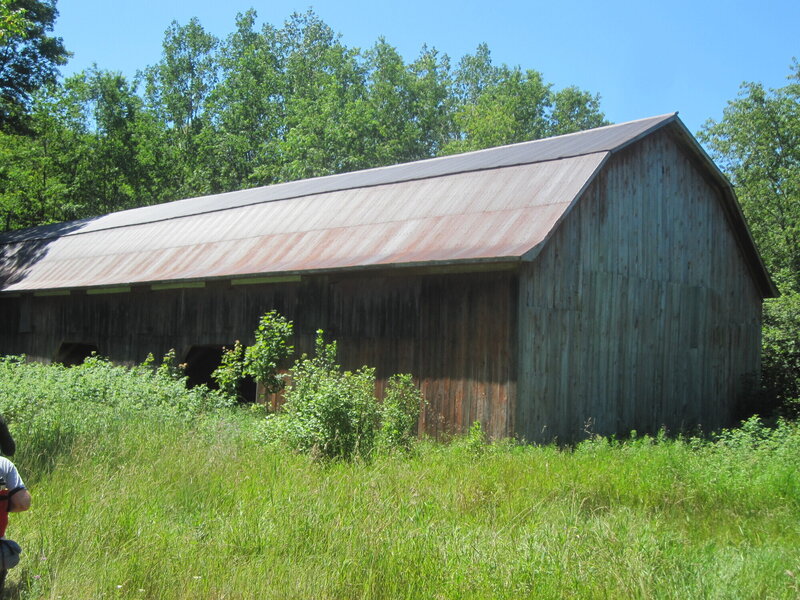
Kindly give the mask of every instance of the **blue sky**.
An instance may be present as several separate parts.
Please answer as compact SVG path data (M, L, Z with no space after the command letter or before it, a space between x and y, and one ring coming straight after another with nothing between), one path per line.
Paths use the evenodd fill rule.
M785 85L792 57L800 57L800 3L796 0L727 1L677 0L671 3L639 1L516 1L478 2L471 0L342 1L320 0L312 3L299 0L58 0L59 15L55 31L75 55L62 71L66 75L93 65L130 75L159 60L164 31L174 19L183 24L195 15L206 29L221 38L233 31L236 14L253 7L261 21L279 25L292 13L312 9L340 35L347 47L370 47L381 35L409 61L417 56L423 43L449 55L454 62L486 41L496 62L536 69L557 88L573 84L602 96L601 105L610 121L620 122L676 111L693 133L709 118L719 119L728 100L735 98L742 81L758 81L773 89Z

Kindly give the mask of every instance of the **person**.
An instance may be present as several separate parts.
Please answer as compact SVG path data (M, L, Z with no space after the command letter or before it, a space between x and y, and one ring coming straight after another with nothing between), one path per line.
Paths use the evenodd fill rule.
M22 550L18 543L5 537L5 533L8 522L8 514L12 512L22 512L28 510L31 505L31 497L20 476L15 465L8 458L0 457L0 480L7 488L2 491L2 498L6 506L0 508L0 555L0 594L2 594L8 570L19 564Z
M17 470L16 466L8 459L4 457L0 457L0 477L5 483L8 490L8 512L22 512L28 510L31 505L31 496Z

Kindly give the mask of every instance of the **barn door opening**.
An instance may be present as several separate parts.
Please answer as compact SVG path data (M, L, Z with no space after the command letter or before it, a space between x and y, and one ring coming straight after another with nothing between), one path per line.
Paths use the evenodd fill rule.
M73 366L82 364L92 353L98 353L98 348L96 345L85 343L63 342L59 348L53 361L68 366Z
M226 346L218 345L197 345L191 347L186 354L183 362L186 366L184 372L188 379L186 384L191 387L203 384L212 389L219 389L211 374L220 365L223 352ZM252 402L256 400L256 385L252 378L247 377L239 384L238 395L243 401Z

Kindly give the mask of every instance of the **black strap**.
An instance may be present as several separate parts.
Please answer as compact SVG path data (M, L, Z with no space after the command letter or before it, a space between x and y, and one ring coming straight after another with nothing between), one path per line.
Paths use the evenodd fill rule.
M4 501L5 505L4 510L9 513L11 512L10 508L10 501L13 495L26 488L23 486L19 486L9 491L2 500ZM2 568L5 568L4 564Z

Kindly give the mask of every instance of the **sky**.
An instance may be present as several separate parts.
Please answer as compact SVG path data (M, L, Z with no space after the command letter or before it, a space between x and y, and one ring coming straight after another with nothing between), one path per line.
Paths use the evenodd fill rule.
M601 95L601 107L610 121L618 123L677 111L691 132L697 132L708 119L719 120L728 101L735 98L743 81L761 82L768 88L784 87L793 57L800 57L800 0L676 0L670 3L651 0L507 1L441 0L306 1L295 0L56 0L59 14L54 32L74 55L61 73L68 75L96 64L101 69L118 71L128 76L160 60L164 32L173 20L181 24L196 16L206 30L223 39L235 29L236 14L254 7L260 21L279 26L293 13L311 9L338 34L347 47L369 48L382 36L410 62L425 44L447 54L454 64L482 43L487 43L495 63L537 70L557 89L571 85Z

